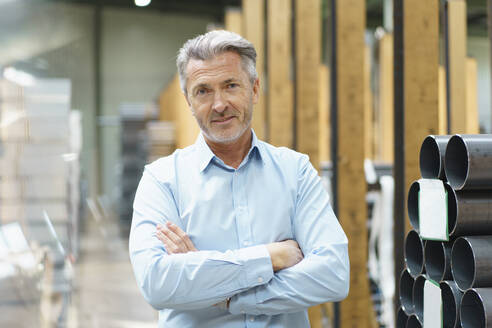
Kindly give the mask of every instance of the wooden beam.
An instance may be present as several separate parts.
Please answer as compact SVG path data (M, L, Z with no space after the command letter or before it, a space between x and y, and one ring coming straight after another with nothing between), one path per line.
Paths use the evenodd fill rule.
M295 34L296 74L296 108L297 150L310 156L310 160L314 167L319 170L320 158L319 109L319 69L321 62L321 5L320 0L295 0ZM310 324L312 328L322 328L322 321L323 317L321 305L309 308L308 312Z
M322 305L318 305L308 309L308 314L310 325L311 328L323 328L322 322L323 320Z
M446 71L443 66L439 66L438 85L438 113L439 117L438 122L439 120L438 134L443 135L447 134L448 129L447 124L447 107L446 84Z
M253 43L257 52L257 62L256 64L258 76L260 80L260 93L258 102L255 107L252 122L252 126L258 138L262 139L266 139L266 98L265 94L266 90L264 86L266 81L264 68L265 66L265 49L264 45L265 39L265 24L264 20L265 14L265 4L264 0L243 0L242 4L243 12L243 34L246 39Z
M232 32L242 35L243 31L242 13L240 8L230 7L226 8L224 21L225 25L225 29Z
M184 148L194 143L200 131L197 123L192 113L180 88L178 75L176 74L166 89L161 93L160 102L160 120L173 121L175 124L175 134L176 148Z
M378 149L376 158L381 161L388 163L392 163L394 158L394 117L393 108L394 104L393 89L394 85L393 80L393 35L386 32L379 41L379 104L377 120L378 131L376 144Z
M437 134L439 125L438 100L439 10L439 0L394 0L394 63L395 135L395 157L394 162L395 190L394 234L395 262L395 277L399 276L403 268L403 248L405 229L409 229L409 221L406 212L407 194L410 183L420 177L419 164L419 152L422 141L428 134ZM395 296L399 296L397 278Z
M437 134L439 130L438 94L439 18L439 11L438 0L415 0L404 2L404 98L404 133L405 185L405 195L412 182L420 177L419 162L419 153L422 142L428 134ZM406 220L408 230L410 228L409 220Z
M476 59L472 58L467 58L466 65L466 134L476 134L480 133L479 122L478 104L477 93L477 63Z
M448 38L447 36L448 56L447 75L449 79L449 87L448 94L450 113L450 129L451 133L466 133L467 128L466 105L466 36L467 32L466 15L466 2L463 0L449 0L446 2L447 10L447 18Z
M173 102L176 96L173 95L174 89L170 87L174 81L175 77L173 79L161 92L159 98L159 120L164 121L174 121L176 116L174 107Z
M268 106L269 110L268 117L268 122L269 142L276 146L284 146L292 148L294 144L293 121L294 117L293 110L293 84L291 74L291 66L292 62L291 55L291 0L270 0L268 3L268 37L267 41L268 45Z
M350 242L348 247L351 265L350 280L350 291L348 297L340 304L340 319L341 327L371 327L371 317L372 305L370 297L367 267L367 213L366 196L367 188L364 173L365 144L364 139L364 57L365 8L365 0L335 0L335 53L336 63L335 67L336 111L337 132L336 163L335 169L336 175L336 202L337 214Z
M367 44L364 48L364 77L363 75L364 83L364 127L365 137L364 135L365 143L365 159L374 159L374 119L373 96L371 86L371 49Z
M319 69L321 62L321 0L295 0L295 34L296 38L295 42L296 64L296 111L297 117L296 121L297 127L297 150L310 156L310 160L315 168L319 168L319 76Z
M319 106L319 153L320 163L326 163L330 161L330 110L330 71L328 66L323 64L319 66L319 88L318 90L319 94L319 98L318 102Z

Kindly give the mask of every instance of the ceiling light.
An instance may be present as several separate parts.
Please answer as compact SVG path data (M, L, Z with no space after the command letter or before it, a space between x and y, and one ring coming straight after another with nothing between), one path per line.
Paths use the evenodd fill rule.
M140 7L144 7L149 5L151 1L152 0L135 0L135 5Z
M16 83L22 86L31 86L35 83L35 78L30 74L20 70L18 70L12 67L6 67L3 71L3 77L8 80L12 82Z

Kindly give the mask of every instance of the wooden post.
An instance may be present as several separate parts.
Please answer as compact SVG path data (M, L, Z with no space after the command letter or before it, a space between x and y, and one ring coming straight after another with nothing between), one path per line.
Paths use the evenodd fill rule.
M284 146L292 148L294 144L293 121L294 117L293 110L293 85L291 73L291 0L270 0L268 3L268 65L268 122L269 142L276 146Z
M329 79L330 75L330 71L328 66L322 64L319 68L319 90L318 88L319 96L319 129L319 153L320 163L326 162L330 161L330 114L329 110L330 106L330 81Z
M176 96L171 93L175 91L171 86L175 81L177 74L161 92L159 98L159 120L164 121L174 121L176 116L173 102Z
M340 327L371 327L371 313L372 309L369 288L367 268L367 213L366 196L367 188L364 173L364 159L365 155L364 144L364 61L365 0L335 0L335 29L334 33L335 41L335 64L334 71L336 93L334 99L336 128L337 130L335 175L336 173L336 204L337 214L349 240L349 253L351 265L350 282L350 291L347 299L340 304Z
M448 134L447 121L447 107L446 84L446 71L443 66L439 66L438 81L438 113L439 117L438 122L439 120L438 134L443 135Z
M371 86L371 51L370 47L366 45L364 48L364 77L363 75L364 83L364 127L365 137L364 135L365 143L365 159L374 159L374 119L373 96Z
M319 69L321 62L321 5L320 0L295 0L295 24L296 82L297 146L297 150L310 156L311 162L315 168L319 168L319 76Z
M463 0L449 0L446 2L447 10L447 24L448 34L447 41L449 61L447 67L447 76L449 79L449 87L448 94L450 114L450 129L451 133L466 133L467 128L466 101L466 35L467 31L466 20L466 2Z
M409 221L406 212L407 194L410 183L420 177L419 164L419 152L422 141L428 134L437 134L439 126L438 99L439 7L438 0L414 0L410 1L394 0L394 72L395 83L394 87L395 111L395 157L394 161L395 191L395 220L394 224L395 260L395 277L399 276L403 268L403 244L405 232L404 226L409 230ZM396 292L394 296L398 297L398 280L396 279Z
M265 35L265 21L264 23L265 12L264 8L265 4L264 0L243 0L242 4L243 12L243 34L246 39L253 43L257 52L257 63L256 65L258 76L260 80L260 93L258 102L255 107L252 122L252 126L256 134L259 139L266 139L266 98L265 94L266 90L265 86L266 80L264 72L265 60L265 49L264 45Z
M178 75L176 74L173 79L161 95L160 100L160 120L173 121L175 124L175 130L176 148L183 148L189 146L195 142L199 132L199 127L188 105L180 87Z
M242 35L243 31L243 29L242 14L240 8L232 7L230 7L226 9L225 16L225 29L232 32Z
M394 131L393 127L394 123L393 106L394 106L393 89L393 38L392 34L387 33L382 36L379 42L379 101L377 143L378 148L377 155L377 159L387 163L392 163L394 158Z
M404 138L405 180L406 186L405 191L407 192L412 182L420 177L419 160L419 152L423 139L430 134L437 134L439 127L438 94L438 67L439 45L438 41L439 13L438 0L415 0L404 2L404 113L404 119L405 133ZM409 220L405 220L409 229Z
M467 58L466 65L466 134L476 134L480 133L479 122L478 106L477 93L477 63L476 59L472 58Z

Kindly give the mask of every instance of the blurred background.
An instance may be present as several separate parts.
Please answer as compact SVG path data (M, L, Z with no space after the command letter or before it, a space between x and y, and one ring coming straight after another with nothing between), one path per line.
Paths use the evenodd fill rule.
M340 304L326 304L309 310L312 327L394 327L397 293L395 272L401 272L403 236L410 228L405 222L405 195L410 182L418 178L418 149L426 134L487 133L491 131L490 39L486 0L399 0L0 0L0 327L157 327L157 312L144 302L135 283L127 252L133 199L144 165L194 142L199 130L180 91L175 64L177 51L186 40L210 30L224 28L245 36L258 50L258 68L262 93L252 121L257 137L278 146L287 146L308 154L332 197L334 207L350 241L352 288L348 299Z

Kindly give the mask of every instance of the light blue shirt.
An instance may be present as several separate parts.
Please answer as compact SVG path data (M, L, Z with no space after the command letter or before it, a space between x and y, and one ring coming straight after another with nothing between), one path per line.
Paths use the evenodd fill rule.
M348 241L329 204L329 197L307 156L283 147L278 148L258 140L253 132L251 149L237 169L227 165L212 153L201 134L195 144L147 165L136 193L130 239L130 256L137 282L146 300L159 311L159 328L277 327L309 327L307 307L329 301L339 301L347 296L349 285L349 262L347 245ZM185 231L199 252L168 255L162 243L154 236L157 225L170 220ZM293 238L297 241L304 255L304 260L291 267L274 273L266 244ZM228 298L231 297L229 309L219 304Z

